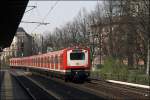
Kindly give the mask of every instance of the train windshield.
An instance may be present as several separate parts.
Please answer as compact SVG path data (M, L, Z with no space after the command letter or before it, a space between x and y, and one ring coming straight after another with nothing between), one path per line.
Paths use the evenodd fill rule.
M81 53L70 53L70 60L85 60L85 55L82 51Z

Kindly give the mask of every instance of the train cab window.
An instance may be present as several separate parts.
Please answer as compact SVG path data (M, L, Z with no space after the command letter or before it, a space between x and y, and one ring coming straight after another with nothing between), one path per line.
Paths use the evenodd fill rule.
M70 60L85 60L85 53L81 52L82 53L70 53Z

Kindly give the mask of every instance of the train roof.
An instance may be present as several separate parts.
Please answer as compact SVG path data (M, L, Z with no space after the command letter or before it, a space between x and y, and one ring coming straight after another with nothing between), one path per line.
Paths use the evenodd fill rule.
M63 53L63 51L67 50L76 49L89 49L86 47L68 47L70 48L65 48L61 50L53 51L48 52L46 53L35 55L25 57L11 58L9 59L13 60L11 59L17 60L21 58L22 59L26 59L27 58L28 59L36 57L46 56L49 55L53 55Z

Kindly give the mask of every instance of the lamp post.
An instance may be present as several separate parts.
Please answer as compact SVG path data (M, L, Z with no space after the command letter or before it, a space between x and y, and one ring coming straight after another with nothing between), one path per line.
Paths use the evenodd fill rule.
M147 53L147 63L146 74L149 75L149 71L150 63L150 43L149 45L150 40L148 40Z

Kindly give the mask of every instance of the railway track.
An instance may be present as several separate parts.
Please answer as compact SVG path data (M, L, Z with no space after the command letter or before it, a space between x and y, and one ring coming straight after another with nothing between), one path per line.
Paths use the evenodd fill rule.
M132 92L136 93L140 95L148 95L150 93L150 89L138 87L135 87L123 84L119 84L110 82L103 80L92 79L92 82L91 83L95 84L99 84L103 83L104 84L108 84L112 86L113 87L114 87L126 90L130 90Z
M135 100L149 100L149 90L142 89L133 87L126 86L124 85L120 85L113 83L107 82L103 80L94 80L87 82L86 82L82 84L78 84L70 82L67 82L67 83L60 79L48 77L48 76L36 74L34 73L34 74L25 76L27 78L22 80L27 82L26 83L26 84L30 84L25 80L27 79L36 84L41 85L39 86L45 89L43 90L48 92L47 93L52 95L55 99L64 100L86 100L109 99L122 100L126 99ZM44 100L46 100L45 99L41 99ZM33 92L32 90L31 93ZM21 77L20 75L19 77ZM42 94L41 92L40 94ZM51 100L53 100L52 98ZM36 90L37 92L37 89ZM86 96L86 99L85 98ZM47 100L47 97L46 99Z
M63 81L65 80L55 79L50 79L46 77L41 76L36 74L36 75L34 74L30 74L30 73L28 74L22 74L21 76L23 75L25 77L29 80L30 80L35 83L39 85L40 85L40 87L44 88L45 92L46 91L53 96L58 100L104 100L103 98L98 95L98 96L88 92L87 91L79 90L71 86L70 86ZM53 99L43 98L45 99L39 99L42 100L55 100ZM29 84L28 81L27 83ZM36 91L37 93L37 88ZM22 71L21 73L23 73ZM20 75L19 76L20 78ZM65 84L62 84L63 83ZM31 92L32 94L32 91Z
M93 81L82 84L66 83L61 80L57 79L54 80L61 83L62 83L62 84L70 86L78 89L84 91L89 91L87 92L92 93L98 96L100 96L104 98L105 99L119 99L117 100L125 99L136 100L134 99L138 100L136 99L141 100L149 100L149 91L144 91L146 90L142 89L141 90L136 88L130 87L128 87L112 83L107 82L103 80L99 81Z
M83 83L85 84L81 84L67 83L68 84L67 85L78 89L83 91L87 91L96 95L99 96L103 97L105 99L115 99L119 100L120 98L120 100L124 99L137 100L149 100L149 96L150 90L146 89L132 87L124 85L120 85L118 84L112 83L102 80L93 80L91 81ZM66 83L61 80L57 79L54 80L57 81L65 85L66 85Z
M45 76L37 75L38 74L34 75L36 74L33 75L29 77L36 81L40 83L42 85L48 90L50 90L54 93L58 95L59 95L60 99L63 100L104 100L104 98L99 95L95 95L95 94L88 91L84 91L84 89L79 89L75 87L72 83L68 83L64 82L64 80L59 79L55 78L51 79L53 78L49 78Z
M139 99L143 100L148 99L148 98L141 96L140 96L133 92L132 94L129 92L130 91L122 88L116 87L115 89L113 86L112 87L110 83L108 86L108 83L101 82L100 84L93 82L89 82L82 84L78 84L70 83L72 82L67 83L62 80L58 79L50 79L45 76L41 76L40 74L40 77L42 77L46 78L50 81L51 80L58 82L64 85L64 86L66 85L70 87L75 88L82 91L86 91L87 92L98 96L103 98L104 99L115 99L119 100L124 99ZM35 74L34 76L31 76L35 78L36 77L37 77ZM37 81L40 78L38 77Z
M129 86L116 84L115 83L111 83L103 80L95 80L95 79L91 81L84 84L85 87L92 89L103 91L103 93L106 97L116 99L133 99L131 100L136 99L145 100L149 100L150 96L150 90L146 89L137 88Z
M22 88L23 86L23 88L31 98L33 100L58 100L58 98L53 95L41 86L32 80L23 75L17 75L14 71L12 72L11 73L11 74L18 82L21 86Z

